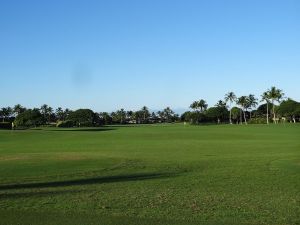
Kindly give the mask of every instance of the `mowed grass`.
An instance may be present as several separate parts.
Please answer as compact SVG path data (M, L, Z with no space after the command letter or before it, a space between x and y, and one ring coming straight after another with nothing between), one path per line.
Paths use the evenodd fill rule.
M47 225L62 224L66 225L119 224L248 224L300 224L300 126L292 124L282 125L260 125L185 126L177 125L117 126L100 128L64 129L40 129L20 131L0 131L0 224L10 225L25 224L31 225L40 224Z

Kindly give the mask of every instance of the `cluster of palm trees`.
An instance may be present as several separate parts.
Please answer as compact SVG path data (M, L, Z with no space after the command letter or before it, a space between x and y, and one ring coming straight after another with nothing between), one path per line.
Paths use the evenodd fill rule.
M56 120L65 120L70 113L72 111L67 108L64 110L60 107L59 107L55 110L51 107L46 104L44 104L39 108L34 108L34 109L39 111L42 115L45 122L49 123ZM5 120L9 120L9 118L16 117L27 110L26 108L19 104L18 104L13 107L4 107L0 109L0 118L1 116L3 123Z
M234 92L230 92L225 95L225 99L226 103L229 103L230 111L230 124L232 124L232 109L231 105L234 103L242 108L241 109L241 110L243 114L245 124L247 124L246 111L250 109L250 110L254 108L258 105L258 100L252 93L248 96L244 96L236 97L235 93ZM268 90L262 94L261 98L261 102L262 101L266 102L267 108L267 124L269 124L269 107L270 103L272 103L272 107L273 123L277 123L275 107L275 102L276 102L280 103L284 97L284 93L279 89L273 86ZM251 117L251 110L250 112L250 119Z
M200 110L198 111L203 112L207 109L208 105L205 100L202 99L198 101L194 101L190 106L191 109L196 110Z
M272 108L273 120L274 123L277 123L276 116L275 106L275 102L276 102L280 103L284 97L284 92L283 94L282 90L278 89L275 87L270 87L272 88L263 93L261 97L262 97L262 101L266 102L267 108L267 124L269 124L269 107L270 103L272 104Z
M168 122L173 122L179 118L180 117L176 114L174 112L170 107L167 107L161 111L155 112L150 112L149 108L145 106L143 106L140 110L134 111L130 111L132 110L127 111L123 109L121 109L111 113L105 112L100 112L98 116L102 119L104 124L108 124L117 123L121 124L130 123L144 124L147 123Z
M233 93L235 92L230 92L225 95L225 102L228 103L229 103L230 112L229 121L231 125L232 123L232 109L231 105L234 103L239 106L241 107L241 112L243 113L243 117L245 122L245 124L247 124L246 111L250 110L253 108L255 108L258 104L257 100L253 94L247 95L249 96L245 96L235 97L237 96ZM250 112L250 119L251 117L251 111Z
M3 122L7 119L13 116L17 116L18 115L26 110L27 109L19 104L18 104L13 107L4 107L0 109L0 117L2 117L2 122Z
M229 118L229 123L233 125L233 119L242 123L248 124L247 118L252 118L252 111L254 112L257 110L253 110L258 106L259 100L253 94L245 95L237 97L234 92L228 92L225 96L224 100L219 100L215 106L208 108L208 105L205 100L194 101L189 107L195 111L193 112L186 112L183 116L190 118L193 123L199 123L199 121L209 122L215 120L217 120L220 124L220 120ZM272 87L262 94L260 102L265 102L267 106L267 124L269 124L269 107L272 106L272 112L274 124L278 122L278 119L276 117L275 103L278 102L279 103L283 100L284 94L282 90ZM229 112L229 117L227 116Z

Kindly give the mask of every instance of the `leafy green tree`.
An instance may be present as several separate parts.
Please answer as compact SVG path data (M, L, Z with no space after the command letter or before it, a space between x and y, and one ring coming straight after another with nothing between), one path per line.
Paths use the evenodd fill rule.
M237 98L234 92L228 92L225 96L225 102L227 103L229 102L230 114L229 121L231 125L232 123L232 106L231 108L232 103L234 103L235 102Z
M44 120L43 116L38 109L34 108L36 109L28 109L18 115L17 116L15 119L15 125L18 127L23 126L28 127L35 126L35 127L43 124Z
M97 116L92 110L88 109L79 109L70 113L67 119L73 121L76 125L80 127L83 126L94 126L96 125L98 121Z
M217 123L221 123L219 122L223 121L228 118L228 113L229 113L227 109L224 105L221 105L217 106L208 108L206 112L206 116L212 121L217 121Z
M300 103L293 100L289 98L281 103L277 110L279 114L285 117L289 117L290 121L293 121L295 124L296 120L295 117L296 117L298 109L300 109Z

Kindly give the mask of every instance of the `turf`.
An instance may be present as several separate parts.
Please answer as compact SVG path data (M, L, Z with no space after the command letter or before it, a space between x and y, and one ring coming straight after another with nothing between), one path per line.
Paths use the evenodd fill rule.
M27 224L33 225L38 224L49 225L62 224L66 225L119 224L238 224L300 224L300 126L292 124L282 125L255 125L241 126L237 125L205 126L186 126L178 125L118 126L98 128L66 129L36 129L20 131L8 131L0 130L0 224L11 225Z

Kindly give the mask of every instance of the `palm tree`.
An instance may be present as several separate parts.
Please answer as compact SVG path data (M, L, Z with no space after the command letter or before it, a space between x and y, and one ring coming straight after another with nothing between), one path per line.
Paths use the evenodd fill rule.
M120 123L123 124L126 116L126 113L124 109L122 107L122 109L117 111L117 117L120 119Z
M269 110L270 96L269 91L264 92L261 96L262 100L261 100L262 102L265 101L267 106L267 124L269 124Z
M198 101L194 101L190 106L190 108L196 111L198 108Z
M226 103L221 100L219 100L215 106L219 108L221 108L226 107Z
M247 98L248 101L246 102L248 103L246 107L246 109L250 109L251 110L251 109L256 107L258 103L257 100L253 94L250 94ZM251 111L250 112L250 120L251 118Z
M64 120L64 112L62 108L60 107L59 106L56 110L56 116L58 120Z
M18 104L14 106L13 111L17 117L20 113L21 113L25 111L25 108L23 107L19 104Z
M285 94L281 91L283 90L277 89L277 88L273 86L270 90L268 90L269 95L269 99L272 101L273 107L272 112L273 110L273 122L276 124L277 123L276 120L275 105L275 101L277 101L279 103L280 103L284 95Z
M47 113L48 119L47 117L49 124L51 121L51 117L53 113L53 108L52 107L48 107L47 112Z
M150 114L148 109L145 105L144 108L143 106L141 110L143 113L143 121L145 124L146 119L148 118Z
M200 112L203 112L207 109L208 105L205 100L201 99L198 103L198 107L200 108Z
M245 112L248 102L248 97L246 96L242 96L237 99L237 104L240 105L243 113L245 123L247 126L247 121Z
M230 110L230 117L229 121L231 125L232 123L232 109L231 104L237 100L235 99L237 99L235 94L233 93L235 92L230 92L226 94L225 97L225 102L228 103L229 101L230 106L229 104Z
M70 114L72 111L73 110L71 110L67 108L66 108L63 113L64 119L67 119Z
M11 117L12 113L13 113L13 109L10 107L4 107L1 109L2 119L4 123L4 120L10 117Z
M165 108L163 111L165 119L166 117L167 122L170 122L172 117L174 116L174 112L172 111L170 107Z

